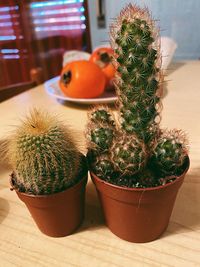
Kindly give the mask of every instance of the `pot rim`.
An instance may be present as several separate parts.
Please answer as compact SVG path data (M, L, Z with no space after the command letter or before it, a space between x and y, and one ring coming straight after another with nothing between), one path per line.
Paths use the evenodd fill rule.
M156 187L138 188L132 188L124 186L119 186L108 182L104 180L103 180L97 176L91 171L90 172L92 180L94 179L99 182L97 183L102 183L106 185L107 186L113 187L113 188L122 190L127 191L135 191L139 192L150 191L154 191L163 189L168 187L171 186L176 183L184 177L188 171L190 166L190 160L188 156L188 164L186 169L185 170L181 175L176 177L175 175L169 176L167 177L170 178L175 178L175 177L177 178L173 181L164 185L156 186Z
M40 198L42 199L50 197L54 198L55 197L61 194L63 194L67 191L69 192L75 190L80 186L80 184L84 183L84 181L86 186L88 178L87 172L86 174L84 174L82 178L76 183L68 188L65 189L65 190L51 194L37 195L35 195L23 192L20 192L17 188L13 187L12 178L10 180L11 190L16 192L17 194L34 199L35 198L39 199Z

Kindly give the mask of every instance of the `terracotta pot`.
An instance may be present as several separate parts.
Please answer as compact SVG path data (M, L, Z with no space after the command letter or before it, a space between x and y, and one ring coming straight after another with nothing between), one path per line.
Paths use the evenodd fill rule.
M172 211L178 191L183 182L186 171L174 181L163 186L148 188L130 188L117 186L104 181L92 173L91 174L92 179L96 187L97 191L104 213L106 224L113 233L119 237L127 241L140 243L147 242L157 239L165 230L167 228Z
M24 202L41 232L49 236L54 237L61 237L69 235L75 231L79 227L83 220L84 216L85 190L86 185L87 181L87 175L83 179L73 186L69 188L62 192L49 195L32 195L20 192L15 190L19 198Z

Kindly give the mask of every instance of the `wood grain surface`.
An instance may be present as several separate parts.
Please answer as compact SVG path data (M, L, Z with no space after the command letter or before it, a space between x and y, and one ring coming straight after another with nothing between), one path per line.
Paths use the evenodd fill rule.
M113 235L105 225L95 190L90 180L87 187L86 208L85 221L79 230L73 235L63 238L50 238L39 232L25 206L9 188L9 175L11 170L0 156L0 267L21 266L41 266L49 267L53 266L102 267L110 267L115 266L119 267L174 266L187 267L200 266L200 62L195 61L174 64L166 77L167 81L164 90L162 127L186 129L190 140L190 151L191 167L179 192L170 222L166 232L159 240L144 244L135 244L124 241ZM18 119L31 107L37 106L48 109L50 113L56 113L77 132L81 150L85 152L85 143L83 133L86 123L88 106L80 106L73 104L57 102L54 98L49 97L44 90L44 86L40 86L0 104L0 142L11 133L14 125L18 124Z

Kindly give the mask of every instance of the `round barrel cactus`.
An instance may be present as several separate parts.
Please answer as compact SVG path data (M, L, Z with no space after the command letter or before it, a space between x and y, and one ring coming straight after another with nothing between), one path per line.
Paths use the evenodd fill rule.
M143 143L133 136L126 135L122 136L121 136L120 140L116 140L111 148L111 158L115 167L119 172L120 174L125 175L133 175L143 169L145 165L146 161L146 152Z
M174 129L169 131L167 130L162 132L161 136L157 139L157 143L154 149L153 150L152 161L160 174L165 176L167 174L168 176L172 175L176 175L184 164L187 159L188 151L186 137L184 133L182 131Z
M9 156L11 163L14 168L14 172L15 186L18 186L22 190L34 194L50 194L61 191L72 185L77 178L77 175L79 171L81 156L72 137L70 130L68 128L58 121L56 117L52 116L45 112L35 109L25 118L25 119L13 135L9 145Z

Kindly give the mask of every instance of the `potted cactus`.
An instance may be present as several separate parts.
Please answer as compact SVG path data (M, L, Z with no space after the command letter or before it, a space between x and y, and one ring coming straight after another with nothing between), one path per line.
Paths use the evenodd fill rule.
M111 27L111 44L114 51L113 63L116 69L115 85L118 97L116 117L108 107L100 106L93 109L89 112L89 121L87 127L88 155L87 154L92 179L96 187L104 212L106 223L112 232L123 239L133 242L146 242L151 241L159 237L167 227L178 190L182 183L189 166L187 143L185 135L182 131L176 129L172 130L164 130L159 128L161 103L160 94L163 78L161 70L161 58L159 46L158 32L147 8L143 9L137 6L129 4L120 14Z
M87 170L86 159L78 150L70 129L58 120L56 116L50 115L46 112L37 109L33 109L16 129L9 141L7 155L13 168L13 172L11 176L11 189L15 190L18 196L26 205L40 230L46 235L54 237L59 237L68 235L75 231L77 227L81 224L84 214L84 205L85 189L87 181Z

